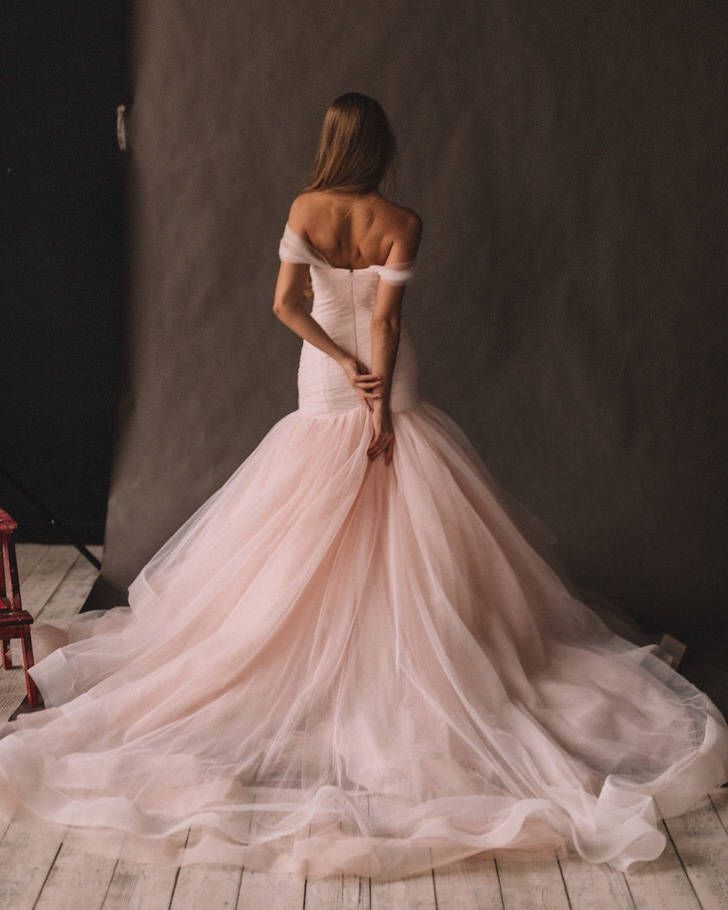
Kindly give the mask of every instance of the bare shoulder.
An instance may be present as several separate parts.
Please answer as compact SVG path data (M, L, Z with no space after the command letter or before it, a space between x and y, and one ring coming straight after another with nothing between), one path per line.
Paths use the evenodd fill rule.
M418 213L413 209L409 207L395 202L389 199L382 198L382 204L385 212L394 225L406 230L422 230L422 220Z
M314 212L320 200L319 199L320 194L316 191L304 191L296 196L292 201L289 208L288 221L293 229L302 229L307 220Z
M387 200L387 234L392 238L392 247L389 256L396 261L407 261L415 259L419 248L423 229L423 222L418 213L409 207L397 204Z

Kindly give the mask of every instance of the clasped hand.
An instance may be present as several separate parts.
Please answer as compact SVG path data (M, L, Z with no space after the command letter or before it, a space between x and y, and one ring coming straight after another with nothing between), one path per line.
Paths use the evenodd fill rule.
M392 419L388 404L384 405L382 393L383 377L366 371L366 367L354 357L345 359L341 364L350 382L357 393L364 401L370 413L372 420L373 435L366 453L372 461L383 452L385 464L391 463L393 454L394 438Z

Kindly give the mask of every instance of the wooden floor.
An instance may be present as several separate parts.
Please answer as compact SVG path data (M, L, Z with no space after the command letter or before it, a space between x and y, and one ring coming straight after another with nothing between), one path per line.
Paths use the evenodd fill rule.
M379 883L351 876L305 882L292 876L258 873L231 866L191 866L176 870L86 855L76 848L71 832L61 841L50 835L23 835L10 826L0 832L0 908L78 908L82 910L121 908L214 910L218 908L269 910L340 908L383 910L446 908L461 910L581 910L633 908L663 910L728 909L728 787L710 792L696 809L678 819L661 822L669 839L664 855L644 869L629 875L581 861L540 854L528 862L474 858L445 869L389 883ZM24 606L38 619L61 625L80 608L97 572L72 546L24 544L18 548ZM0 671L0 710L3 721L14 713L24 698L21 670ZM100 547L90 547L100 557Z

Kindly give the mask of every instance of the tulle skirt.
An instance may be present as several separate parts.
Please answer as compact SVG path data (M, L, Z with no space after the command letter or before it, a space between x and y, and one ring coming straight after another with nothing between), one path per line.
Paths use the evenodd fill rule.
M279 420L224 484L166 541L129 586L129 605L77 615L68 630L68 641L38 662L31 672L48 707L0 726L0 814L20 825L73 828L88 851L174 865L211 861L318 878L345 872L384 880L417 873L481 852L495 856L551 848L623 870L658 857L666 844L655 809L667 817L680 814L728 779L728 726L711 700L647 647L620 636L570 591L544 557L549 531L503 494L456 422L423 399L409 410L394 412L394 462L367 459L372 424L364 406L319 418L296 410Z

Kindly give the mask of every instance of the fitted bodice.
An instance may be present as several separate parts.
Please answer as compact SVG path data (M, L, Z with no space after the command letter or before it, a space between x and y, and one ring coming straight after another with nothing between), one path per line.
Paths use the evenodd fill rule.
M367 369L371 369L371 318L380 281L404 285L414 274L414 261L383 265L373 264L365 268L351 269L332 266L318 250L286 224L279 246L280 260L309 265L313 290L313 305L311 314L335 342L363 362ZM353 388L340 365L317 347L304 340L302 344L298 373L299 410L320 415L341 413L354 407L366 405ZM409 410L419 401L417 361L404 318L400 318L400 338L393 376L390 404L392 410Z

